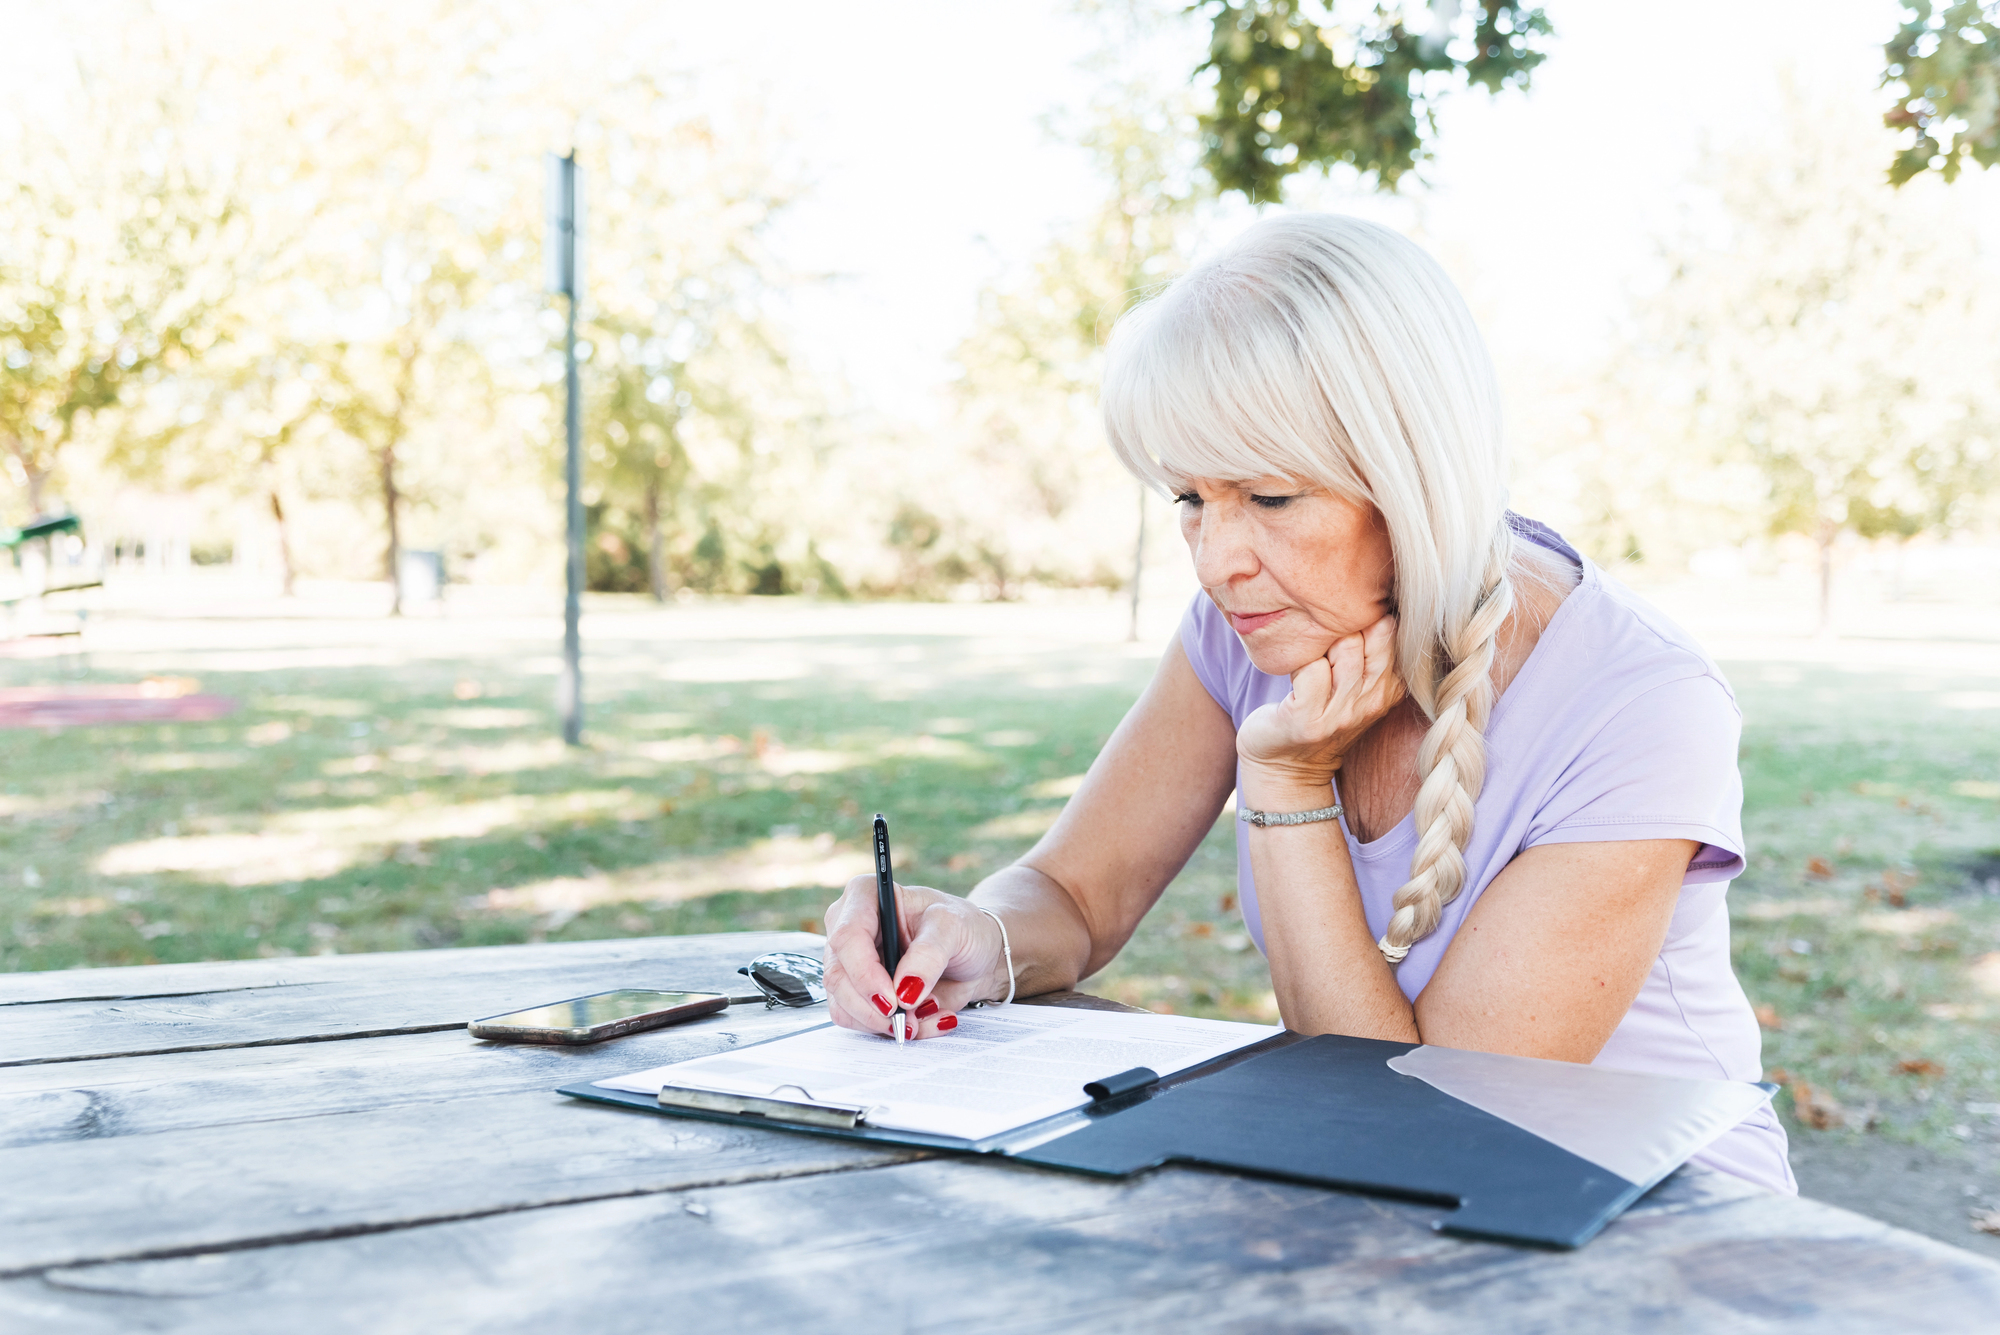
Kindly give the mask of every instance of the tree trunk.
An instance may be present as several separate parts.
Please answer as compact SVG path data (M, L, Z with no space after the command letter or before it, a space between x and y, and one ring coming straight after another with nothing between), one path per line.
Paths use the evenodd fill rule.
M661 490L659 474L656 470L648 474L645 492L645 516L647 527L649 585L651 594L656 602L664 602L667 594L663 538L661 524Z
M1822 520L1818 532L1819 554L1819 620L1816 633L1819 638L1828 639L1833 637L1832 609L1831 605L1833 554L1834 544L1839 532L1838 526L1832 520Z
M45 488L49 474L47 470L37 469L27 466L26 460L22 459L29 505L29 519L38 518L42 515Z
M295 570L289 536L288 523L278 491L274 485L269 492L269 501L272 514L277 526L278 543L280 550L283 587L283 596L289 598L295 595Z
M387 543L385 553L386 575L391 585L392 601L389 615L393 617L402 615L402 592L400 580L400 523L399 506L400 498L395 475L396 456L394 442L384 446L379 453L379 468L387 530Z

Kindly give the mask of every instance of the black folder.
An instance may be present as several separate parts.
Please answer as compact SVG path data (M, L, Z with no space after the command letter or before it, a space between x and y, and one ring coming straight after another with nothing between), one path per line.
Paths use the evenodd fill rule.
M762 1113L665 1106L655 1097L578 1083L558 1090L573 1097L660 1113L943 1150L1002 1155L1017 1161L1108 1177L1124 1177L1170 1163L1187 1163L1352 1191L1435 1203L1452 1208L1433 1225L1446 1233L1558 1248L1579 1248L1673 1169L1671 1164L1650 1181L1632 1182L1386 1064L1419 1045L1330 1035L1310 1037L1284 1033L1161 1081L1095 1082L1103 1096L1078 1109L978 1142L865 1125L808 1125L786 1119L782 1107Z

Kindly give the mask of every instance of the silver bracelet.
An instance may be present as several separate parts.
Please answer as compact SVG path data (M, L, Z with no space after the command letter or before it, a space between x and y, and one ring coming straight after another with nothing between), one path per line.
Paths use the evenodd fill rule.
M1337 802L1331 806L1300 812L1279 813L1239 809L1238 818L1256 827L1298 825L1337 819L1343 814L1343 807Z
M998 914L982 905L972 905L994 920L1001 933L1003 945L1003 955L1009 981L1006 998L999 1001L986 1000L978 1003L980 1007L1011 1004L1014 999L1016 991L1016 980L1011 954L1011 947L1005 923Z

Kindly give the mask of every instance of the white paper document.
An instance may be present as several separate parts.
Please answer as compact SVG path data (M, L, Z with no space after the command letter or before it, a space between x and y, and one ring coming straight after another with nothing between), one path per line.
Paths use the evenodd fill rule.
M965 1012L955 1031L898 1046L890 1039L831 1026L744 1048L598 1082L599 1087L655 1095L666 1083L750 1095L867 1106L866 1124L979 1141L1091 1102L1082 1085L1141 1066L1166 1077L1282 1032L1279 1027L1150 1014L1104 1012L1045 1006L1011 1006Z

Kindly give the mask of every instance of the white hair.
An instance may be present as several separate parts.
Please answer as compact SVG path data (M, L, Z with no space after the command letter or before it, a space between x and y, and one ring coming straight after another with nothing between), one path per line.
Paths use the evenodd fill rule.
M1266 220L1120 321L1111 339L1102 397L1110 443L1139 478L1175 493L1195 478L1236 481L1275 476L1316 483L1381 513L1393 551L1397 670L1430 723L1419 753L1418 844L1380 948L1393 965L1439 924L1442 909L1465 885L1464 855L1485 773L1484 731L1493 702L1491 676L1497 635L1513 609L1516 540L1507 520L1504 444L1497 379L1471 316L1450 278L1420 247L1388 228L1346 216L1301 213Z

